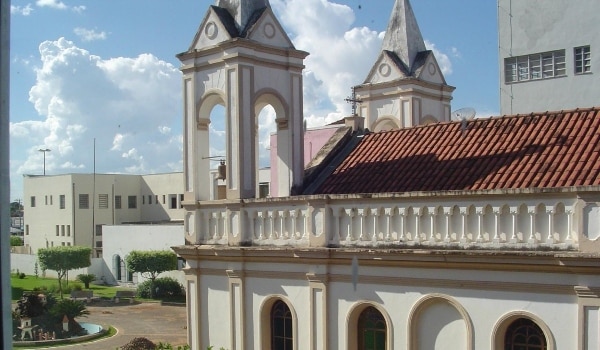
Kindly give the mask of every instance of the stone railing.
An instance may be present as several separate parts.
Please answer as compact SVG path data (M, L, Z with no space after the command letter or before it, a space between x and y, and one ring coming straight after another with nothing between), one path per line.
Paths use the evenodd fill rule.
M517 196L477 196L475 200L465 201L464 197L425 195L421 197L397 195L354 196L303 196L280 199L200 202L192 208L186 204L185 229L187 244L231 245L262 245L316 247L359 246L369 247L390 246L443 246L526 247L545 246L564 249L577 246L585 219L584 209L585 203L573 196L569 198L545 196L519 201Z

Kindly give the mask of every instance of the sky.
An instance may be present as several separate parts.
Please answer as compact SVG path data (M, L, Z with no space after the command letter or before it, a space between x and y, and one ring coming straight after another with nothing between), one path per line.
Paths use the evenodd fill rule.
M47 175L71 173L111 173L146 174L182 171L182 78L176 54L186 51L213 0L11 0L10 160L11 182L11 200L23 200L23 175L41 175L44 171L44 153L39 149L46 149L45 170ZM350 93L351 86L362 83L378 56L394 0L270 0L271 6L296 48L311 53L305 61L304 82L304 113L309 127L320 126L349 115L351 108L344 100ZM451 109L473 107L480 118L499 114L497 9L494 1L468 0L412 0L412 6L428 49L433 50L448 83L456 87ZM261 144L266 150L274 122L269 108L259 116ZM211 141L211 155L223 154L224 144ZM223 135L223 125L213 121L210 136ZM218 119L219 109L211 113L211 119Z

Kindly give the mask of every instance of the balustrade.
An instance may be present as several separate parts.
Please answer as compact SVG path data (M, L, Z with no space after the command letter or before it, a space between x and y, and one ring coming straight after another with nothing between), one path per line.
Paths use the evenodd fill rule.
M442 247L479 246L492 248L503 246L566 246L576 244L577 240L573 225L576 208L575 203L568 205L562 204L512 205L501 203L460 205L441 202L438 206L405 202L377 202L360 204L356 201L331 199L311 202L302 199L287 201L282 204L261 201L232 205L211 205L186 214L186 228L190 244L223 244L236 245L240 244L318 247L327 246L421 246ZM314 239L320 235L324 235L324 239Z

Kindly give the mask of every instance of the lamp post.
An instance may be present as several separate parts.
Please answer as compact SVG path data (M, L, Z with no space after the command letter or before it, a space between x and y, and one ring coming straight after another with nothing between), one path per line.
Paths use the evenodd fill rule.
M47 148L43 149L40 149L37 151L42 152L43 152L43 174L45 177L46 173L45 169L46 165L46 152L50 152L51 150Z

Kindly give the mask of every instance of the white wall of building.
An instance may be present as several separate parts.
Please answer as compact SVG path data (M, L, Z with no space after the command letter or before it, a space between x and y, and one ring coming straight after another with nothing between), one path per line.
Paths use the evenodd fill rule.
M103 228L103 261L109 272L105 277L106 282L110 284L127 283L138 283L143 282L145 278L136 273L129 278L124 261L131 251L136 250L140 250L147 251L151 250L164 251L162 250L172 251L170 247L184 244L183 224L159 224L155 225L108 225ZM171 277L179 281L183 284L184 280L183 273L179 271L161 273L160 277ZM119 281L117 269L121 269L121 277ZM119 260L119 266L115 263Z
M24 176L24 206L25 226L24 243L33 254L40 248L59 246L86 246L96 248L95 256L99 256L102 248L102 225L117 225L123 223L173 221L181 220L184 214L181 209L182 173L151 175L89 174L71 174L48 176ZM81 201L87 197L87 205Z
M498 0L500 91L501 111L503 115L592 107L598 105L598 96L600 96L600 85L596 83L595 76L600 69L600 38L597 34L596 14L600 11L600 3L596 0L580 0L576 2L568 0L555 0L548 2L509 0ZM565 50L565 74L560 77L523 81L506 84L505 79L505 58L547 52L555 50ZM574 48L589 45L591 50L591 73L583 74L575 74L575 61Z
M259 349L267 348L261 339L263 307L271 298L282 299L290 306L295 319L294 336L297 349L350 349L349 343L356 335L349 324L354 309L365 304L376 306L389 319L388 326L391 342L388 349L490 349L497 329L506 315L521 314L536 318L543 328L549 328L550 349L578 349L580 311L578 302L582 302L573 289L582 282L580 275L568 273L542 273L447 268L443 269L413 268L383 263L370 262L359 268L359 279L355 289L352 280L352 264L339 265L330 259L331 265L312 264L300 259L293 263L248 263L242 266L231 261L222 263L203 261L198 276L198 295L200 323L207 326L197 329L200 347L250 348ZM407 347L409 340L413 343L418 342L421 347ZM240 328L237 320L245 320L245 328ZM599 283L596 275L592 280L587 282Z

